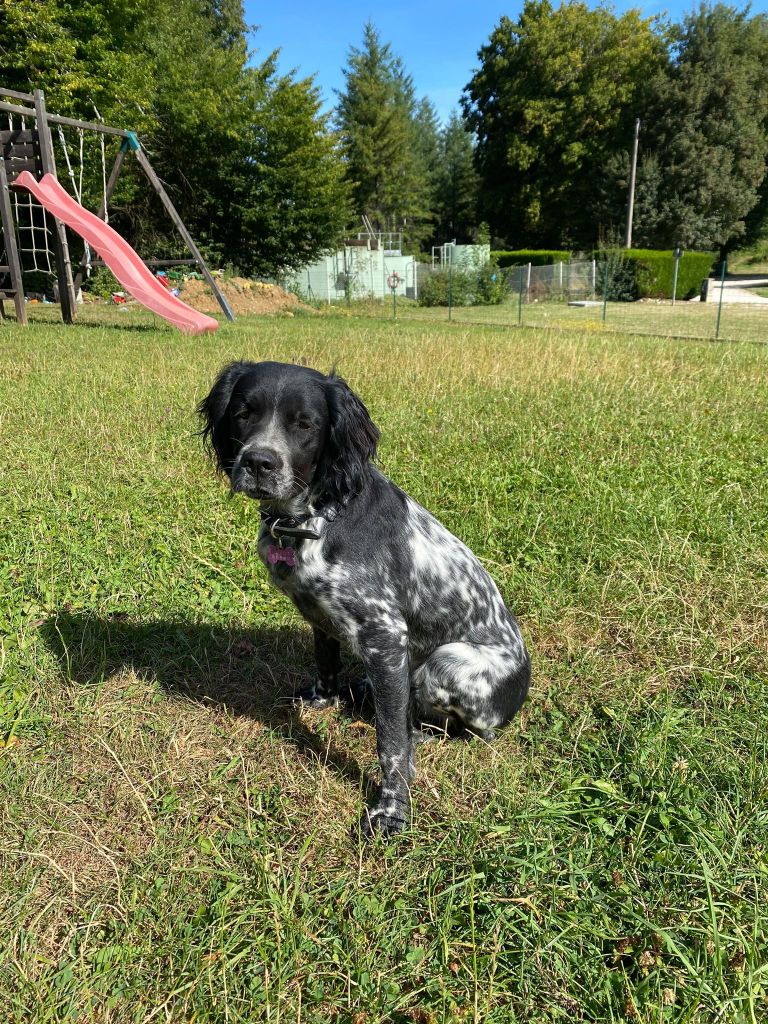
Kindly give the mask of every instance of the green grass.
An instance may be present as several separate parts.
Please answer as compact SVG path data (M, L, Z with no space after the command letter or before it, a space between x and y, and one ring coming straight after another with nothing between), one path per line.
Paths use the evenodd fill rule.
M148 314L102 310L72 329L39 320L27 330L0 324L0 399L3 499L0 505L0 985L4 1022L444 1022L760 1022L766 1020L768 603L768 349L604 334L313 316L242 321L210 337L188 339L158 326ZM364 397L383 432L381 466L476 550L518 614L535 660L531 700L497 744L431 744L419 751L414 827L393 842L362 847L348 836L365 791L377 778L373 730L334 712L290 714L279 699L311 671L309 631L267 582L255 552L258 509L241 498L231 499L201 455L193 409L223 361L242 356L334 365Z
M604 321L602 303L598 300L591 306L571 306L562 301L539 301L523 304L521 311L514 297L498 305L455 307L451 310L451 320L456 323L481 326L517 327L519 319L523 326L567 331L588 331L594 333L622 333L665 337L715 339L718 329L718 303L711 293L707 303L678 301L674 306L668 301L608 302ZM719 340L768 342L768 306L724 303L720 312ZM414 320L446 324L448 320L448 307L422 307L410 300L398 299L397 316L401 321ZM363 315L392 319L393 309L391 300L359 300L346 307L342 302L331 308L332 313L338 315ZM328 307L320 307L320 311L328 312ZM758 295L767 293L755 288Z
M763 239L749 247L729 254L728 259L728 268L730 272L744 274L768 274L768 239Z

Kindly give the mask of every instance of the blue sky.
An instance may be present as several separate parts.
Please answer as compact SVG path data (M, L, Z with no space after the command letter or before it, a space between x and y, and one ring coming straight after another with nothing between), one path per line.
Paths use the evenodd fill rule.
M413 77L418 95L429 95L443 120L455 106L477 60L477 50L486 41L502 14L517 15L522 5L519 1L511 6L489 0L426 0L383 0L376 4L345 0L305 1L264 4L255 0L245 0L246 16L250 23L260 26L254 37L257 59L279 48L281 70L297 69L302 75L314 74L328 107L336 101L333 89L343 85L342 71L350 44L359 45L364 24L370 17L385 41L389 41ZM615 5L618 11L638 6L647 16L667 12L674 18L694 8L693 0L651 0L639 3L620 2ZM766 9L768 0L757 0L752 7L753 12Z

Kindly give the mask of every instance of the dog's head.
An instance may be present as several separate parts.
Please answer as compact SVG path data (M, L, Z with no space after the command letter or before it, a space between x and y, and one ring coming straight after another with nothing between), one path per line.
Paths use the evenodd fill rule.
M237 362L223 368L198 410L204 422L203 438L219 469L230 477L232 489L262 502L277 503L308 497L337 501L344 504L361 489L369 461L375 457L379 433L362 402L341 378L296 365L271 362Z

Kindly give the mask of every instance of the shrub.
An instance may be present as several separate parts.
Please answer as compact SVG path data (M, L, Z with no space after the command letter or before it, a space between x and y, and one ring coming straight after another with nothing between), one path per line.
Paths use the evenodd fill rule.
M629 258L628 251L618 247L612 247L602 251L599 255L600 263L597 275L597 292L601 297L605 297L610 301L635 301L640 297L637 279L637 263Z
M446 268L433 271L419 286L418 305L427 306L449 306L449 284L452 306L488 305L501 303L508 292L508 283L505 275L497 268L492 265L486 265L480 268L462 267L453 266L451 272Z
M559 250L532 250L523 249L511 251L497 250L491 253L492 260L498 267L506 267L526 264L530 263L535 266L549 265L560 262L569 262L571 254L567 251Z
M109 300L113 293L120 291L122 287L109 269L104 266L100 266L93 269L90 277L84 280L83 289L98 297Z
M436 306L447 306L449 302L449 284L451 293L451 301L453 305L466 305L469 292L469 275L465 272L454 268L451 276L447 268L433 271L419 286L418 301L419 305L431 307Z
M510 283L507 275L492 264L487 264L477 273L475 305L487 305L500 304L510 291Z
M623 250L605 249L594 254L604 264L607 259L609 266L609 299L622 300L644 298L672 298L674 279L674 255L672 251L645 250ZM680 261L676 297L682 299L692 298L699 292L702 280L710 275L717 256L714 252L684 251ZM617 251L621 254L620 268L611 266L615 263ZM614 273L618 274L616 288L610 281Z

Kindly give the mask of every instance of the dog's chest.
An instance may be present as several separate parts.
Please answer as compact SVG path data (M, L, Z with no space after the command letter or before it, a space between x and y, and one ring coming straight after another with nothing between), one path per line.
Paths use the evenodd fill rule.
M305 540L292 549L292 554L280 556L275 553L273 540L267 532L260 534L258 548L259 554L275 587L291 600L306 621L331 636L354 647L355 642L356 624L349 612L349 572L342 563L330 561L323 555L323 541ZM287 552L287 545L280 550Z
M328 589L329 579L329 566L322 554L322 541L304 539L292 545L284 539L282 545L274 540L266 529L262 529L259 534L258 547L259 556L266 566L271 581L276 588L293 600L304 614L310 617L305 610L316 604L320 604L319 600Z

